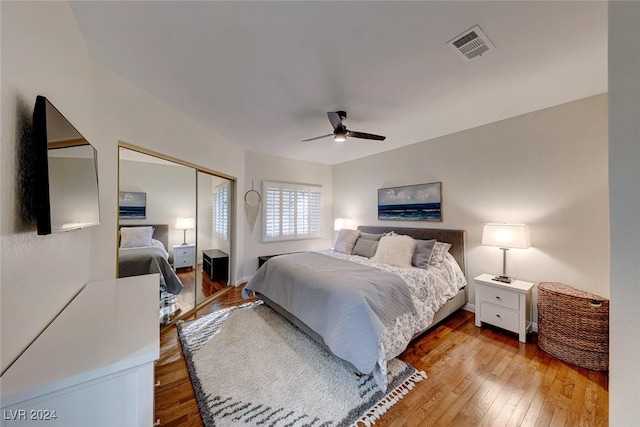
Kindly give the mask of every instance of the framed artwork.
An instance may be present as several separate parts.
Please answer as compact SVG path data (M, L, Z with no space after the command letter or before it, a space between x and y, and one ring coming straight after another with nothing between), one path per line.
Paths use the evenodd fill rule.
M119 194L119 219L146 219L146 193L142 192L127 192L121 191Z
M378 189L378 220L404 220L427 221L442 221L442 212L441 203L442 197L441 192L442 182Z

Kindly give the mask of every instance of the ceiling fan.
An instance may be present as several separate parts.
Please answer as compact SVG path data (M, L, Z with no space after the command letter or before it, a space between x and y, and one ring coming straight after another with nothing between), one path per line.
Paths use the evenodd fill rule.
M344 125L343 122L347 118L347 114L345 111L327 112L329 120L334 129L333 133L304 140L301 142L308 142L328 137L333 136L335 142L345 142L347 137L349 137L379 141L383 141L387 138L384 136L348 130Z

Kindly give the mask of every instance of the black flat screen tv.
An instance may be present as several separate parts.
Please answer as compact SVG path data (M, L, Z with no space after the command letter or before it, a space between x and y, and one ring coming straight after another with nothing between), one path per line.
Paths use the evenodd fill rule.
M35 170L35 210L38 234L43 235L93 226L100 224L97 164L97 151L57 109L44 96L37 96L33 116L32 130Z

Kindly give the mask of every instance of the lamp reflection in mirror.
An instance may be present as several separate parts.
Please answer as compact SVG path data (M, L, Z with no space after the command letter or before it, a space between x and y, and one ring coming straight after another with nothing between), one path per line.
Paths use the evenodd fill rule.
M511 284L512 278L506 275L506 252L510 249L526 249L530 247L530 242L528 228L526 224L511 224L489 223L484 225L482 240L482 245L499 247L503 252L503 263L502 274L493 278L493 280Z
M176 229L180 229L183 230L184 235L183 236L183 241L182 245L186 245L188 244L186 240L186 234L187 230L196 228L195 227L195 219L192 217L178 217L176 220Z

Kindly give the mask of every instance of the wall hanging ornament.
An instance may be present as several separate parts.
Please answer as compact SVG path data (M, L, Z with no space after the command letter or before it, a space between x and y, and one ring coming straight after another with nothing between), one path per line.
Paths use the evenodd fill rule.
M252 189L246 192L244 197L245 203L245 214L248 222L250 226L250 231L252 234L260 209L261 197L260 193L253 189L253 179L252 182Z

